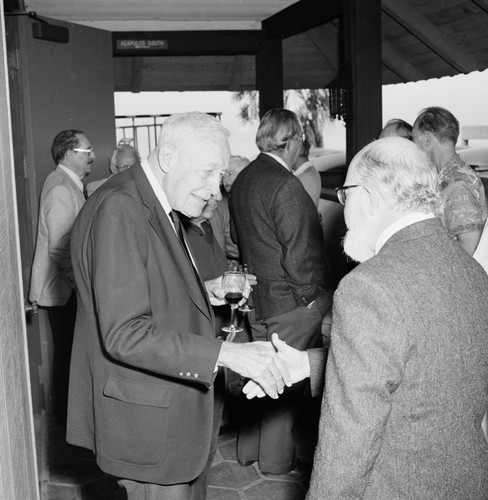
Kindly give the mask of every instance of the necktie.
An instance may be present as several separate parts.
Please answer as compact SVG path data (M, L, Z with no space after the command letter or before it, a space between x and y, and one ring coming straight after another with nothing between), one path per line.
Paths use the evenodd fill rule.
M181 221L177 212L171 210L170 216L174 224L180 243L184 250L190 265L195 275L197 281L200 287L201 291L204 296L206 301L208 301L208 296L204 285L202 281L198 271L193 263L184 237L183 228Z
M176 230L176 233L181 244L184 250L186 255L193 267L192 260L190 256L189 252L184 236L183 231L183 227L181 221L177 212L171 210L170 215Z
M83 188L83 193L85 200L89 197L88 196L87 190L85 185Z

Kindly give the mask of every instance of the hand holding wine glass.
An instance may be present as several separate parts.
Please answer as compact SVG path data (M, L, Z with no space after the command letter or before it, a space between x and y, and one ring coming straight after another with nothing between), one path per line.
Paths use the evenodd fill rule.
M254 268L251 266L247 264L243 264L242 266L242 270L245 275L246 275L246 279L249 280L251 276L254 280L253 284L255 284ZM243 304L240 308L239 306L239 311L244 312L250 312L254 310L254 306L250 305L249 304L249 299L251 295L252 291L252 288L251 291L248 296L245 304Z
M232 341L236 333L242 331L243 329L237 326L236 315L235 311L243 297L243 294L246 282L245 274L239 271L228 271L224 273L222 285L225 293L224 297L226 301L231 307L231 315L230 324L221 329L228 334L225 340Z

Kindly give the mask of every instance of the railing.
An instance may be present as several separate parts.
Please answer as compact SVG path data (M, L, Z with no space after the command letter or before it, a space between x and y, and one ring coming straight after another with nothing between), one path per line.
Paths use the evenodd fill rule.
M151 150L155 148L163 123L171 114L161 114L159 115L124 115L116 116L116 139L118 145L125 144L132 145L139 151L141 158L146 158ZM219 119L221 118L221 112L210 112L208 114Z
M461 129L461 134L462 144L465 146L469 146L469 140L475 140L482 139L484 140L488 139L488 126L463 126Z

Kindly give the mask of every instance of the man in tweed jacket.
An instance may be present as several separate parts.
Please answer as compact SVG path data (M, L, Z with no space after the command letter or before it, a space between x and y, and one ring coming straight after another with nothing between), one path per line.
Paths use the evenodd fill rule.
M264 114L257 132L256 142L262 153L241 172L233 184L230 201L231 211L241 252L242 261L253 266L258 281L253 295L257 320L252 324L254 340L268 340L272 332L277 332L292 346L299 349L321 346L321 325L323 317L331 305L332 283L325 256L323 234L316 207L298 179L293 175L291 168L296 162L303 140L301 127L295 113L284 109L273 109ZM258 460L261 472L279 474L290 472L294 466L295 445L292 436L296 410L303 404L299 388L295 387L277 401L264 401L260 419L254 422L248 414L244 419L250 428L249 432L241 432L238 444L238 458L242 463Z
M488 403L488 278L478 263L449 235L439 219L433 216L437 211L438 189L435 169L417 147L406 139L388 138L369 144L352 161L340 198L345 204L345 216L348 229L344 249L352 258L364 262L342 280L334 297L333 324L319 434L308 500L388 500L411 499L445 500L482 500L488 498L488 446L480 426ZM303 365L309 364L313 391L319 390L323 352L310 352Z

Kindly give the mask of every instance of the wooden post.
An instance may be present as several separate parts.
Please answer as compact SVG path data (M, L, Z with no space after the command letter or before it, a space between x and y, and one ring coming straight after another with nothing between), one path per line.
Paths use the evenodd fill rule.
M257 88L259 92L259 102L260 118L267 111L274 108L282 108L284 103L283 98L283 64L282 41L280 38L268 39L265 34L262 48L257 52L256 63Z
M378 136L382 125L382 65L381 42L381 0L358 1L352 0L344 0L344 41L345 57L352 80L351 110L352 118L347 128L347 161L351 160L355 153Z

